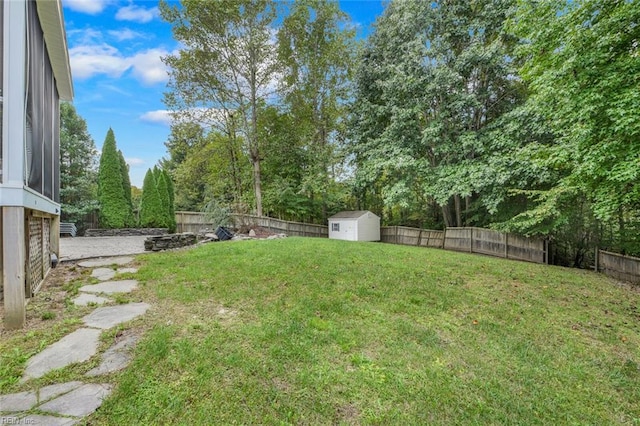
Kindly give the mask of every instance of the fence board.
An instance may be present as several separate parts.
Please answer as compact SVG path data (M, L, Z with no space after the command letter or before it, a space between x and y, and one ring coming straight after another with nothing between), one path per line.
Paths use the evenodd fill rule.
M472 228L448 228L445 230L444 249L457 251L472 252Z
M640 283L640 258L632 257L599 250L598 255L597 269L603 273L614 278L635 283Z
M508 257L508 253L507 234L505 234L492 230L480 228L473 228L472 231L473 238L472 245L472 252L498 257Z
M420 245L424 247L443 248L444 246L444 239L445 233L444 231L428 230L421 230L421 235L422 233Z
M544 239L534 238L529 238L517 235L508 234L508 253L507 257L510 259L529 261L537 263L546 263L546 247Z

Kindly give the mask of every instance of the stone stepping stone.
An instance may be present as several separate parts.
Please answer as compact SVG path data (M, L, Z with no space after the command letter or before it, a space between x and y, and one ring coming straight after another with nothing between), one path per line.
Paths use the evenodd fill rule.
M137 288L138 281L134 280L124 280L120 281L106 281L98 284L90 285L85 285L78 290L82 292L95 293L104 293L108 294L119 293L129 293Z
M100 267L102 268L97 268L92 271L91 277L96 278L101 281L106 281L110 280L116 275L116 271L110 268L106 268Z
M0 412L17 412L29 410L38 404L68 392L81 386L84 383L77 381L52 385L42 388L38 391L29 391L0 396Z
M82 293L77 297L73 301L76 306L87 306L90 304L94 304L101 305L109 301L109 299L91 294Z
M86 384L68 393L39 406L38 409L41 411L67 416L81 417L86 416L92 413L101 405L103 401L111 392L113 386L109 384Z
M44 426L69 426L74 425L78 423L77 419L62 417L47 416L37 415L31 415L20 419L16 419L14 424Z
M39 396L39 402L45 402L53 398L63 394L80 387L83 383L79 381L74 381L58 384L50 385L40 389L38 392Z
M30 409L38 403L38 399L36 393L31 391L0 396L0 412L7 413L25 411Z
M131 360L132 356L131 352L137 343L139 337L135 335L130 335L125 337L111 347L103 354L101 364L97 367L87 372L86 375L90 377L107 374L121 370L127 366Z
M114 265L125 265L133 261L135 259L132 257L111 257L109 258L97 259L85 261L78 263L79 266L88 268L103 267Z
M126 322L144 314L150 306L149 304L141 302L142 303L132 303L114 306L104 307L98 308L88 315L82 318L86 326L104 329L109 329L121 323Z
M57 342L49 346L42 351L31 358L28 362L21 382L23 382L31 378L36 378L41 377L52 370L62 368L73 363L84 362L91 358L97 351L100 335L102 331L97 329L81 328L66 336Z
M138 269L136 268L129 267L127 268L121 268L117 269L117 274L131 273L134 274L138 272Z

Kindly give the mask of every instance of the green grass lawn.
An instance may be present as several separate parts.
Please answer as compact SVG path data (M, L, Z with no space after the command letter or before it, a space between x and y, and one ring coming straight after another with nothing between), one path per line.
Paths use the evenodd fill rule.
M323 239L291 239L216 243L186 250L145 255L138 258L140 288L119 302L144 300L153 306L144 317L104 333L101 346L105 350L123 328L143 335L127 370L91 380L116 384L115 391L86 423L114 425L146 424L211 425L242 424L396 424L400 425L427 424L640 424L640 291L595 273L429 249L374 243L354 243ZM69 302L75 289L89 280L88 271L71 268L56 271L74 278L67 284L50 284L29 306L33 323L29 333L6 332L0 340L0 392L9 393L32 388L18 383L27 358L82 324L80 318L93 308L78 308ZM70 366L37 379L37 386L72 380L88 380L83 373L98 364L99 356L89 362Z
M146 332L127 371L112 377L118 388L90 420L91 424L401 424L640 424L640 292L590 272L428 249L373 243L354 243L322 239L289 238L280 240L215 243L195 249L142 256L138 277L143 285L136 296L154 305L143 321Z

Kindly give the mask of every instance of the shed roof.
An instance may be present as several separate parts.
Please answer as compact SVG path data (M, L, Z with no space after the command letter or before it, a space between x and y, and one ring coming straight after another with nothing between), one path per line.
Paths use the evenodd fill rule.
M44 38L50 59L53 72L55 77L57 90L61 99L69 101L73 100L73 85L63 16L62 5L60 0L51 1L47 0L38 0L36 4L40 23L44 34Z
M365 211L344 211L337 213L329 218L330 219L356 219L361 217L367 214L374 214L367 210L363 210Z

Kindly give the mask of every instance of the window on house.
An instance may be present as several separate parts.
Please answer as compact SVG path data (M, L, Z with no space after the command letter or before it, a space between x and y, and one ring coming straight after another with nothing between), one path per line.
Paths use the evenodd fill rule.
M338 223L332 223L332 231L335 232L339 232L340 230L340 224Z

